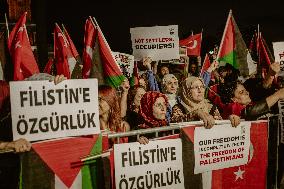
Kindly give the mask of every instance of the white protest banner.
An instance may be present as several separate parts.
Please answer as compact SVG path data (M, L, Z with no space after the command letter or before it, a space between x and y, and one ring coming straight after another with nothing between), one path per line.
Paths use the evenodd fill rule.
M142 145L137 142L133 143L115 144L114 147L115 173L116 189L132 188L143 189L145 188L182 189L184 188L183 165L182 158L182 144L180 139L169 139L165 140L150 141L147 145Z
M284 42L273 42L273 46L274 52L275 61L280 63L280 71L279 75L282 76L284 76Z
M13 133L14 140L21 138L25 138L29 141L34 141L61 137L87 135L100 133L98 103L98 84L97 79L80 79L76 80L66 80L56 85L52 82L48 81L24 81L10 82L11 106Z
M179 48L178 25L170 25L168 26L164 26L144 27L130 28L131 37L132 43L133 54L136 60L141 60L145 57L151 57L153 61L164 60L179 59Z
M281 132L280 135L280 141L283 145L284 143L284 100L280 100L278 101L279 113L280 115L279 116L280 132Z
M194 172L195 174L202 173L208 171L215 170L246 164L248 160L249 149L250 141L250 122L242 122L237 128L233 128L230 124L226 124L214 127L210 129L206 129L203 127L199 127L195 128L194 139L195 165Z
M120 68L121 72L122 70L123 75L129 78L132 76L134 65L134 56L132 55L127 54L118 52L112 52L115 58L116 62Z

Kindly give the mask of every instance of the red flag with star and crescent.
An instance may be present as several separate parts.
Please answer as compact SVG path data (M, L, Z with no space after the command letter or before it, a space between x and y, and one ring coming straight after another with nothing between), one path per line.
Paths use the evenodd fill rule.
M202 37L202 33L200 33L198 34L192 35L188 37L185 39L180 40L179 42L179 46L185 46L187 49L187 55L198 56L200 56L201 48Z
M43 72L46 73L51 74L49 75L53 75L52 70L52 69L54 62L53 58L49 58L49 59L45 67Z
M267 129L268 123L264 121L265 122L252 122L251 127L251 134L250 138L251 142L250 149L249 160L247 164L239 166L213 171L212 176L212 189L228 188L235 189L240 189L238 188L247 189L266 189L266 179L268 160L268 136Z
M250 145L248 163L244 165L227 168L224 169L214 170L205 176L200 174L193 174L194 164L194 152L193 147L195 126L186 127L182 128L183 147L187 150L185 151L182 157L189 160L183 165L188 169L184 172L185 180L185 185L189 188L203 188L206 184L206 188L217 189L266 189L266 179L268 160L268 135L267 128L268 124L266 120L262 122L251 122L250 135L251 144Z
M56 65L57 74L59 75L62 74L69 79L71 78L71 75L73 70L75 66L76 61L71 52L71 50L68 42L65 36L60 28L57 24L55 24L54 33L54 61Z
M93 54L95 43L97 33L97 29L95 28L94 24L92 24L91 18L90 18L86 20L85 27L84 42L83 61L82 77L84 78L88 78L90 77L90 73L91 71Z
M25 24L26 22L26 16L27 12L25 12L20 18L14 27L9 36L8 41L8 47L12 60L14 67L14 74L13 81L22 80L36 73L39 73L39 69L32 51L27 32Z

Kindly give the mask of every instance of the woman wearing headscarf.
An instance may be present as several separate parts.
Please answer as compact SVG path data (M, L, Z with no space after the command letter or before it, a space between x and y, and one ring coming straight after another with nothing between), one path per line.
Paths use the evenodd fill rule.
M186 119L189 119L183 121L199 120L203 120L205 129L206 128L212 128L215 122L215 119L221 119L220 115L218 111L208 100L204 98L205 92L205 86L203 81L200 77L191 76L189 77L183 81L182 85L181 94L181 104L183 107L186 113Z
M178 79L174 76L176 75L170 74L165 74L162 80L162 92L167 96L170 106L171 110L173 106L179 103L180 103L180 98L177 94L179 85L178 84Z
M141 129L145 129L150 128L167 126L168 122L166 118L166 115L168 103L167 97L163 94L159 92L155 91L149 91L144 94L141 100L139 113L142 121L143 123L138 126ZM148 139L147 138L152 138L152 135L147 135L147 137L142 136L137 140L141 143L144 144L148 143Z
M143 129L150 128L158 127L167 126L166 113L168 104L168 100L166 96L163 94L159 92L155 91L147 91L143 96L141 100L139 113L143 121L143 124L140 124L138 127Z

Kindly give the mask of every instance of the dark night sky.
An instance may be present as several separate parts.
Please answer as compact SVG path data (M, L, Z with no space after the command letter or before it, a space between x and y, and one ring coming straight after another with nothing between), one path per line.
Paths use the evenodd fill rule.
M53 43L51 34L53 30L55 22L65 25L79 51L81 51L83 45L84 25L85 21L88 16L94 16L98 22L112 50L129 53L131 52L131 43L129 31L131 27L145 26L166 25L178 24L179 28L179 37L184 38L188 36L192 30L197 34L203 27L203 53L212 48L214 44L218 44L221 39L229 9L233 9L233 14L246 42L249 43L253 32L257 28L257 24L259 24L264 37L269 45L274 41L279 41L284 40L284 15L283 11L284 3L279 0L273 0L261 2L260 1L238 0L229 0L222 2L218 1L184 0L173 0L169 2L155 0L125 1L112 1L106 0L102 1L96 0L68 0L46 0L47 6L47 33L49 43Z
M60 0L60 4L67 2L64 8L60 8L56 5L59 1L48 0L48 10L48 24L50 33L54 22L64 23L78 48L81 48L83 44L83 36L85 19L90 15L96 18L103 32L113 51L131 52L131 43L129 30L131 27L178 24L179 28L179 37L183 38L189 35L192 29L197 34L203 27L203 51L207 50L212 47L215 42L218 46L221 39L229 9L233 9L233 14L246 42L249 42L253 32L257 28L257 24L260 24L260 28L268 44L274 41L284 40L284 14L283 12L284 2L273 0L262 2L245 0L230 0L222 2L212 1L183 0L167 2L159 1L139 1L128 2L118 1L112 2L108 1L100 2L93 0L82 0L73 2Z

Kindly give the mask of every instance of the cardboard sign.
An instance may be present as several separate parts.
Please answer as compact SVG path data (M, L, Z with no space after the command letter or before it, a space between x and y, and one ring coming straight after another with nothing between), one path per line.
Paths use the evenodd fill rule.
M115 144L114 147L115 173L116 184L116 188L155 188L180 189L184 188L183 166L182 159L182 144L180 139L169 139L165 140L150 141L147 145L143 145L136 142L135 143Z
M279 74L280 76L284 76L284 42L274 42L273 45L274 53L275 61L280 63L280 70Z
M24 81L10 82L11 106L13 130L13 136L14 140L21 138L25 138L29 141L34 141L61 137L87 135L100 133L98 102L98 86L97 79L79 79L77 80L66 80L56 85L52 82L48 81Z
M127 76L125 77L130 78L132 76L134 65L134 56L132 55L127 54L118 52L113 52L113 54L115 58L116 62L120 68L120 69L124 76Z
M179 59L179 46L178 29L178 25L172 25L168 26L143 27L132 28L130 29L132 44L133 54L136 60L141 60L145 57L151 57L153 61L164 60Z
M238 127L234 128L229 124L225 124L220 126L216 126L211 129L206 129L203 127L198 127L195 129L194 138L195 165L194 172L195 174L213 170L215 170L246 164L248 160L249 149L250 141L250 122L242 122Z

